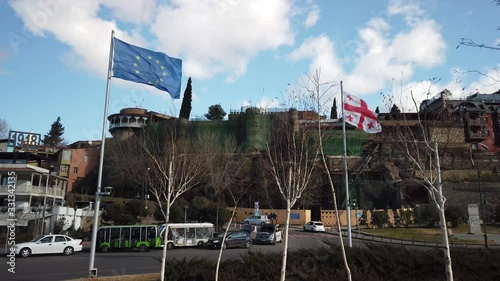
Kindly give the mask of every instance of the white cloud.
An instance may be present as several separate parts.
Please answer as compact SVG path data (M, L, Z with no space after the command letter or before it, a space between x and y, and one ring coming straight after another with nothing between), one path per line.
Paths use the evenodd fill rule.
M470 83L466 88L468 93L474 93L479 92L483 94L486 93L492 93L500 90L500 65L498 65L496 69L492 69L488 70L483 73L479 73L475 72L469 74L478 75L479 79Z
M290 53L289 58L295 61L303 59L312 59L312 60L309 66L309 72L314 74L317 70L321 70L321 77L327 80L331 80L340 75L342 71L341 65L336 55L333 42L324 34L319 36L306 39L301 46Z
M314 5L311 11L309 12L304 24L306 28L309 28L315 25L319 19L320 15L319 7L315 5Z
M35 2L28 0L12 0L10 4L30 32L37 36L53 35L57 40L69 46L71 50L60 58L70 66L83 68L105 78L109 53L110 30L115 30L116 37L135 45L160 51L182 58L184 74L200 79L209 78L221 73L228 75L226 81L233 81L247 72L248 62L261 51L274 50L280 46L292 44L294 39L290 21L292 6L292 0L280 0L274 1L258 0L252 1L232 0L218 1L214 0L192 1L172 0L165 4L152 0L139 1L133 0L43 1ZM149 42L143 35L146 29L156 38ZM121 29L122 24L128 28Z
M349 65L343 66L335 51L333 42L325 35L306 39L304 43L290 54L291 58L297 60L311 57L310 73L314 73L315 69L321 67L323 73L327 74L329 78L336 77L344 81L346 91L360 95L369 94L383 90L395 79L401 79L402 83L410 81L416 69L420 67L433 67L444 63L446 45L437 24L431 20L421 20L425 13L418 6L413 4L403 5L401 1L391 1L388 10L391 15L401 15L405 17L411 16L411 20L407 19L409 23L408 29L395 30L384 18L376 17L370 19L365 26L358 30L358 40L354 46L341 42L337 48L345 48L352 57L348 59Z
M246 69L249 62L258 52L275 49L280 46L292 44L294 36L290 24L291 2L287 0L268 1L264 0L242 1L237 0L222 2L208 0L200 1L186 1L176 0L170 5L158 7L158 16L151 28L152 33L158 38L159 45L170 54L181 57L185 60L184 68L187 75L203 79L208 79L219 73L230 73L227 77L227 81L232 81L246 73Z
M388 7L388 11L390 15L401 15L406 19L407 24L412 25L417 24L426 13L415 3L411 3L411 1L397 0L390 0Z

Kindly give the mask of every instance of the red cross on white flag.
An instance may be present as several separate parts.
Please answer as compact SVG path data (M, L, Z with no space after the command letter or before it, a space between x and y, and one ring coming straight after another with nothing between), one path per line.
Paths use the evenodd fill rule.
M368 107L365 101L359 98L348 93L344 92L344 99L343 103L344 111L345 122L350 124L358 128L363 130L368 133L378 133L382 131L382 128L374 112L368 109Z

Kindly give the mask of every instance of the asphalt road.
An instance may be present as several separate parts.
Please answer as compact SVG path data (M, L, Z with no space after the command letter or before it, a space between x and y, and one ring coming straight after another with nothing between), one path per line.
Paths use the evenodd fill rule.
M0 273L0 280L46 281L64 280L88 277L89 273L89 248L68 257L60 255L39 255L26 258L16 257L15 274L8 272L7 259L4 255ZM161 249L148 252L124 252L96 253L94 266L98 269L98 276L111 276L150 273L159 273L162 253ZM323 247L326 240L340 243L338 236L325 233L308 233L295 229L291 229L289 239L289 250L305 248ZM219 250L193 248L177 248L167 252L167 259L178 259L206 258L217 261ZM279 243L275 245L254 245L249 249L228 249L223 252L222 259L238 259L250 251L255 252L259 251L264 253L279 252L283 251L284 243ZM353 240L354 245L363 243Z

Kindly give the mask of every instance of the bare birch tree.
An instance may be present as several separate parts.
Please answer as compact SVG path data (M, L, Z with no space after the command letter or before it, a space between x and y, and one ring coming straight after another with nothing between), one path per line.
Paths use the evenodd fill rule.
M240 200L246 192L246 186L250 185L246 171L248 159L244 154L239 153L235 139L230 137L223 137L216 133L206 132L202 132L198 137L198 144L204 147L203 150L205 154L206 177L208 182L214 190L216 199L219 195L228 194L233 202L233 210L222 239L216 266L215 277L215 281L219 280L219 272L221 259L224 248L223 248L228 231L239 205Z
M308 187L310 186L313 173L318 165L319 148L310 132L310 127L307 126L301 127L298 121L298 117L297 110L291 109L289 112L281 114L275 114L276 124L273 124L273 131L271 140L266 142L264 151L260 153L265 168L269 171L277 186L286 206L285 231L284 235L285 239L284 248L282 255L282 262L280 280L284 281L286 277L286 271L288 247L288 238L290 222L290 210Z
M438 135L446 136L446 132L436 130L436 124L439 124L438 120L443 112L441 112L437 115L429 115L421 111L415 115L416 120L410 120L405 113L398 114L391 120L394 129L388 132L394 140L394 145L400 148L405 158L409 161L411 168L407 171L399 171L400 176L412 178L427 190L429 197L438 211L442 238L446 275L448 281L453 281L453 273L452 264L445 213L445 205L446 199L442 193L441 171L438 144ZM415 108L423 108L418 105L414 95L410 91L410 96Z
M321 163L328 180L329 185L332 193L336 222L340 240L343 260L346 270L347 280L352 280L350 268L348 262L343 239L341 225L337 203L337 198L334 184L328 163L327 162L327 157L324 150L324 141L327 136L327 132L328 128L324 129L325 125L321 122L320 115L318 113L317 125L317 139L319 143L320 156L322 160ZM325 105L329 100L332 95L332 90L335 85L333 82L321 82L321 71L317 70L314 74L307 76L308 80L303 86L310 95L316 102L316 107L318 112L322 112L330 107ZM329 133L333 133L331 130Z
M161 281L165 280L165 268L168 243L167 244L169 228L170 208L174 203L176 199L199 184L203 178L205 172L204 161L202 160L203 154L195 145L195 140L194 136L186 135L181 137L179 133L180 125L176 119L168 122L162 123L154 130L148 130L143 139L142 146L145 155L146 165L150 169L146 176L150 193L154 196L166 222L163 241L164 241L162 258L161 263Z

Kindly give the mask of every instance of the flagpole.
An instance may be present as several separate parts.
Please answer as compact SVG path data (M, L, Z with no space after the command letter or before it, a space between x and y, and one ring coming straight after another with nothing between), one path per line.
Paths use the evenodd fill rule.
M349 247L352 247L351 221L350 206L349 189L348 174L347 155L346 132L345 123L344 100L343 86L343 82L341 80L340 85L341 90L342 110L342 121L343 137L344 159L345 186L346 188L346 207L347 225L348 239L348 243Z
M107 80L104 113L101 144L100 151L99 167L98 174L97 191L95 196L94 213L91 244L91 249L89 267L89 275L92 277L97 275L97 268L94 267L95 256L97 241L97 232L99 221L100 197L102 195L101 190L103 167L104 152L106 135L107 123L108 108L109 102L111 73L112 67L113 51L113 47L114 29L111 32L111 39L108 66Z

